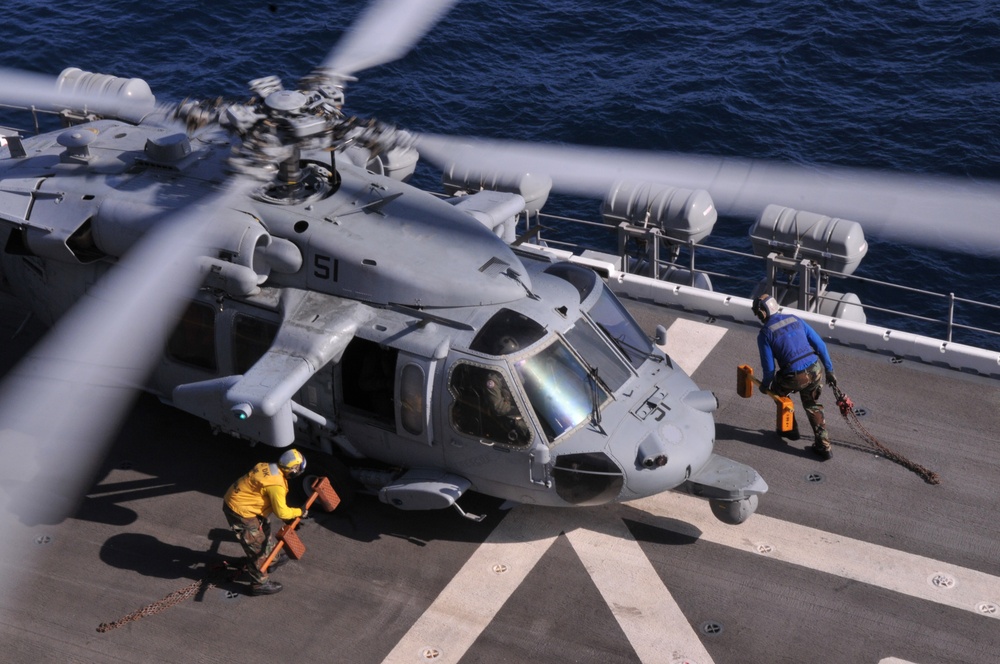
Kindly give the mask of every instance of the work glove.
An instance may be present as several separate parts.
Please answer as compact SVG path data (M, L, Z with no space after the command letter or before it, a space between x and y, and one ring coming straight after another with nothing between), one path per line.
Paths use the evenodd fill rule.
M303 520L307 519L309 515L309 511L305 509L303 509L301 514L299 518Z
M827 372L826 377L828 385L832 387L837 387L837 380L835 376L832 372Z

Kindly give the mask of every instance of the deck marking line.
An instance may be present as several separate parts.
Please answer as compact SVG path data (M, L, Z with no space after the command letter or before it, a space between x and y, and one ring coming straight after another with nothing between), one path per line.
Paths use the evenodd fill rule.
M678 318L668 328L666 345L668 356L690 376L709 355L727 332L725 328L680 318Z
M564 512L559 510L534 509L528 506L519 506L506 516L383 661L387 664L410 664L425 660L419 656L423 648L432 647L441 651L434 659L435 664L457 663L471 646L557 538L565 525ZM495 571L496 565L502 565L504 572Z
M646 514L638 519L650 525L671 530L678 529L673 520L683 520L701 531L700 539L746 551L757 552L758 543L767 543L771 548L765 555L778 560L971 612L983 616L976 608L981 602L1000 597L1000 577L936 560L758 514L739 526L731 526L716 520L705 502L689 496L669 492L627 503ZM949 575L956 580L956 584L943 588L935 587L928 579L941 574ZM658 517L667 517L671 521L663 522Z
M590 518L602 520L589 528L583 527L566 531L566 535L629 641L639 659L644 663L691 661L700 664L712 664L712 658L640 546L622 520L608 517L607 512L597 512ZM590 519L580 518L578 522L585 526ZM580 517L591 516L581 509Z
M592 520L595 516L519 506L497 527L383 661L388 664L422 661L420 654L425 647L440 650L434 662L458 662L561 533L567 531L571 543L642 662L678 661L686 658L705 664L713 662L689 623L623 522L615 516L595 529L573 528L574 524ZM726 333L724 328L678 318L669 328L667 349L672 360L690 375L708 356ZM629 563L613 560L606 555L607 550L619 550ZM491 569L499 563L508 569L500 575Z

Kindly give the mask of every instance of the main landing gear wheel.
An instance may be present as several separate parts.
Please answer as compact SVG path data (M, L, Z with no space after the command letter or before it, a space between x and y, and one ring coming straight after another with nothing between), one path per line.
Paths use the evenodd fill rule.
M312 484L320 477L326 477L341 501L338 511L348 507L353 503L356 495L356 485L346 465L335 457L317 452L307 452L307 464L305 472L294 484L293 489L299 499L303 502L313 494Z

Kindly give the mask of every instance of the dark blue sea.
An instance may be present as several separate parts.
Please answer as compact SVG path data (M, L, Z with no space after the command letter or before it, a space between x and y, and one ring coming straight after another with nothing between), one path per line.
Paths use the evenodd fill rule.
M994 2L965 0L923 1L740 0L696 1L553 0L492 2L462 1L402 60L365 71L347 90L347 111L419 131L747 157L1000 179L1000 10ZM4 6L0 66L57 74L67 66L147 80L159 100L224 97L246 99L248 79L272 74L282 76L288 88L320 62L367 3L356 1L175 0L166 4L112 0L7 0ZM871 247L858 275L1000 304L1000 261L893 244L869 237ZM947 310L943 300L915 293L887 295L879 288L862 284L845 288L880 306L914 306L923 316L942 317ZM747 221L721 219L708 243L748 251ZM744 273L745 282L717 283L718 289L748 296L763 267L730 262L727 266ZM553 208L598 218L599 202L557 199ZM959 307L960 320L1000 330L1000 316ZM942 337L943 325L898 322L894 325ZM1000 339L956 333L955 339L1000 348ZM613 246L613 236L599 234L592 240ZM883 321L881 313L869 312L869 322ZM15 124L5 112L0 122Z

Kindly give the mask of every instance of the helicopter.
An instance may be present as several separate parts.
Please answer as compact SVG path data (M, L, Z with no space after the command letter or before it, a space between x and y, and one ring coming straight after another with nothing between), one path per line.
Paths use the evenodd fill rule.
M963 239L976 253L996 251L991 228L996 197L992 190L910 177L893 183L864 173L718 158L534 145L417 134L346 116L344 91L354 74L404 55L453 2L375 3L323 63L290 90L272 76L253 80L251 101L157 103L145 82L69 69L55 79L4 70L3 105L57 110L67 127L31 138L8 135L0 152L3 286L31 305L35 317L55 327L15 371L0 395L3 458L19 460L15 475L5 476L5 510L31 522L64 514L87 486L84 465L93 463L138 388L205 420L217 431L277 448L294 444L312 450L312 465L342 467L389 504L405 510L455 508L469 490L520 503L583 507L677 489L707 498L716 517L734 524L750 518L767 486L757 472L712 452L714 396L696 386L637 326L596 272L565 262L517 233L517 217L540 209L550 189L593 196L622 181L649 181L690 190L678 199L682 217L751 213L771 203L818 206L828 213L866 220L866 230L909 240L937 242L940 218L963 217L962 236L950 229L950 243ZM417 158L433 161L447 176L444 198L407 184Z
M253 80L250 101L158 103L146 82L69 68L54 79L10 70L1 72L3 105L57 112L64 127L28 138L7 131L0 152L0 231L3 286L53 330L11 373L0 394L1 445L5 459L19 458L17 477L5 477L4 510L27 523L63 519L87 487L88 473L138 389L208 422L214 430L257 444L308 449L313 472L345 475L401 510L455 509L470 520L484 517L464 511L458 501L469 490L517 503L585 507L676 490L707 498L716 517L736 525L751 517L768 485L753 468L713 453L715 396L696 385L639 327L596 271L564 261L517 236L516 221L543 205L552 178L527 172L492 179L480 168L458 168L447 158L439 162L450 174L450 193L438 197L407 184L424 144L433 152L434 140L344 114L344 88L356 72L400 57L454 3L435 0L405 5L376 1L320 66L289 90L274 76Z

